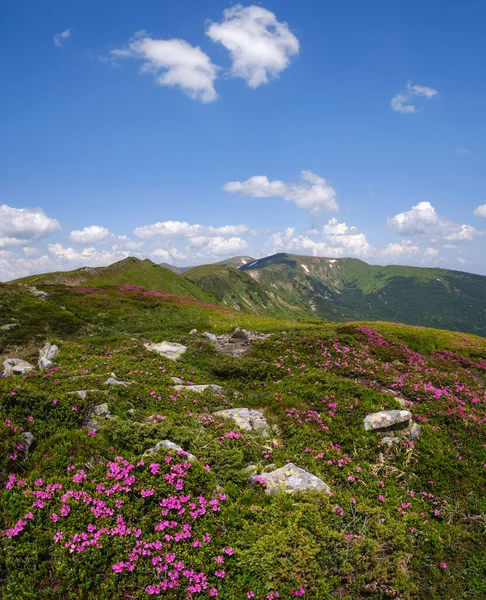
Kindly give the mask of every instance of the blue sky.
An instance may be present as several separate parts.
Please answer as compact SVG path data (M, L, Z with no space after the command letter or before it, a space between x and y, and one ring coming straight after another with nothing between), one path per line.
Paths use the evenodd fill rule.
M484 22L486 5L482 0L357 1L277 0L239 4L226 1L102 0L82 2L17 0L0 8L1 82L0 115L0 281L30 273L108 264L129 254L182 265L212 262L240 253L257 257L281 251L322 256L355 256L374 263L448 267L486 274L486 121L483 116L486 99Z

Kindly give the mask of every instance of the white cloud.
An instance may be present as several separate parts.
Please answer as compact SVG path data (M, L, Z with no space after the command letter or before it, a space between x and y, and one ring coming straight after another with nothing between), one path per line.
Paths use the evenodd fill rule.
M209 235L219 235L228 236L245 234L249 232L248 226L244 225L229 225L217 227L206 226L198 224L190 224L186 222L174 221L167 221L163 222L158 222L153 224L135 228L134 232L137 237L142 238L184 239Z
M392 218L387 220L388 226L403 234L413 236L422 236L433 241L445 240L450 241L469 241L476 237L484 233L468 225L460 225L456 224L445 217L438 215L435 209L430 202L420 202L410 210L396 215Z
M217 256L228 256L238 254L247 250L248 246L246 241L239 237L232 237L228 239L219 236L210 238L207 244L203 249L210 254Z
M380 252L383 258L394 260L399 260L407 256L413 255L417 255L420 250L418 246L414 244L409 240L402 240L402 243L392 243L388 244L386 248Z
M306 235L295 235L295 228L289 228L282 232L277 232L270 237L269 244L273 252L288 252L309 254L316 256L341 257L345 256L367 258L373 256L374 250L363 233L359 232L356 227L349 227L346 223L342 223L333 218L323 227L322 234L323 241L317 241Z
M161 86L178 87L191 98L206 103L215 101L218 97L214 85L219 68L211 62L210 58L198 47L194 47L185 40L177 39L154 39L148 36L144 30L134 35L126 48L111 50L112 59L136 58L145 61L141 69L142 73L148 73L153 75L157 84Z
M483 205L480 205L475 209L473 214L477 217L484 218L486 218L486 204L481 204Z
M434 258L438 256L439 252L439 251L435 248L428 247L424 252L424 258Z
M288 184L279 180L270 181L267 176L254 176L243 182L235 181L226 183L223 187L225 191L247 195L255 198L270 197L280 197L288 201L294 202L298 207L306 209L315 214L324 211L335 211L339 209L334 188L326 182L326 180L309 171L301 171L302 184Z
M63 46L63 42L70 38L72 34L72 29L68 29L60 33L53 36L54 44L54 45L58 47L62 47Z
M239 4L224 11L222 23L211 23L207 29L206 34L215 42L219 42L229 51L232 61L231 76L244 79L249 87L254 88L266 83L275 78L288 67L291 57L299 53L299 42L286 23L278 21L275 14L265 8L253 5L246 8Z
M17 209L4 204L0 206L0 248L21 245L25 245L30 242L44 239L61 229L58 220L47 217L42 209L38 208L30 209L25 208Z
M159 248L155 250L151 253L151 257L157 261L167 262L172 261L176 261L187 260L187 256L174 247L165 248Z
M102 226L94 225L90 225L81 230L74 230L70 232L69 237L74 243L85 245L102 243L108 241L113 235L108 229Z
M438 91L432 88L418 85L414 85L410 82L408 82L405 90L402 91L392 98L391 102L391 106L394 111L411 114L419 112L416 106L413 102L414 98L419 97L425 97L426 99L430 99L438 95Z

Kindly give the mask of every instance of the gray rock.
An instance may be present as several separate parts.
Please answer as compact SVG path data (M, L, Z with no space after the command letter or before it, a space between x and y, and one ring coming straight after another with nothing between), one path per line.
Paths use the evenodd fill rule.
M398 425L402 423L409 423L412 419L412 415L409 411L403 410L393 410L389 411L381 411L367 415L364 420L364 426L365 430L374 430L387 429L395 425Z
M23 432L22 435L23 452L25 456L27 456L29 451L35 440L34 435L30 432Z
M54 365L53 361L43 357L41 357L40 359L39 357L38 365L40 370L45 370L49 369Z
M183 384L184 382L184 380L180 378L172 376L171 379L172 382L176 384Z
M196 335L198 332L198 330L196 329L192 329L189 333L189 335Z
M389 447L393 446L395 444L399 444L400 442L400 438L396 437L391 437L387 436L382 439L382 443L388 446Z
M324 491L331 494L331 489L324 481L292 463L288 464L269 473L262 473L260 477L266 481L265 493L270 494L274 494L283 491L290 493L294 493L300 491L313 490ZM249 479L255 480L255 475Z
M109 419L114 418L110 411L107 403L102 403L91 410L88 416L83 423L86 428L92 431L99 431L101 422L105 419Z
M29 291L36 297L42 299L46 299L48 296L47 292L39 290L35 287L28 287Z
M132 382L119 381L115 378L113 377L109 377L104 383L105 385L109 385L122 386L126 387L132 384L130 383Z
M34 366L28 362L24 360L16 358L10 358L5 360L3 364L4 368L4 373L6 376L19 375L24 375L35 369Z
M205 332L201 335L206 338L213 343L216 343L218 339L216 335L212 333L206 332Z
M409 436L410 439L413 440L418 439L420 435L421 431L421 426L415 423L412 426Z
M240 429L247 431L257 431L263 433L264 437L269 437L268 426L262 409L235 408L233 409L226 409L215 412L214 415L233 420Z
M187 347L181 344L170 342L163 341L159 343L150 343L144 344L144 347L149 350L153 351L171 360L176 360L180 358L186 351Z
M172 450L176 452L183 452L189 462L197 461L197 459L194 455L183 450L180 446L169 440L163 440L158 443L152 448L151 448L144 453L144 456L149 456L154 454L162 449L167 449Z
M39 353L39 359L38 364L40 370L44 370L52 367L54 363L53 364L53 360L59 352L59 349L57 345L52 345L51 343L47 342L44 346Z
M174 390L181 392L194 392L200 394L209 389L218 392L224 391L221 386L214 384L207 384L205 385L178 385L174 386Z
M254 475L258 472L258 468L256 465L252 464L249 464L243 471L249 475Z
M18 326L18 323L8 323L10 324L5 324L1 326L0 325L0 330L10 330Z

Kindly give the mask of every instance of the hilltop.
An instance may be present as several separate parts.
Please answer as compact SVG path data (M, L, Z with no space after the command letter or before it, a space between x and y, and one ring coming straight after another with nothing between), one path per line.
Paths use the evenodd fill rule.
M141 286L149 290L165 292L181 296L189 296L205 302L218 303L215 299L187 280L178 276L173 272L154 263L148 259L143 260L133 257L129 257L106 267L86 267L66 272L57 272L30 276L9 282L9 284L24 284L30 286L50 286L54 285L61 286L78 287L82 286L93 287L132 285Z
M222 302L236 310L274 316L292 316L296 319L313 319L320 318L335 321L360 320L384 320L486 334L486 277L447 269L394 266L376 266L357 259L312 257L280 253L245 264L238 269L204 266L194 268L184 273L186 277Z

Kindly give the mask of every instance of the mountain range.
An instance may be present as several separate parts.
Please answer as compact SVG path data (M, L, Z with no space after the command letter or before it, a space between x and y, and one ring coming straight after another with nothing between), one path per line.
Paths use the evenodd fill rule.
M188 268L178 268L168 264L157 265L149 260L130 257L107 267L83 268L74 271L35 275L11 282L39 286L58 285L75 286L86 285L91 286L138 285L145 288L194 298L200 301L223 305L235 311L263 316L305 321L312 320L349 321L353 320L390 321L468 332L486 335L486 277L448 269L371 265L357 259L313 257L281 253L256 260L246 256L235 257L218 263Z

